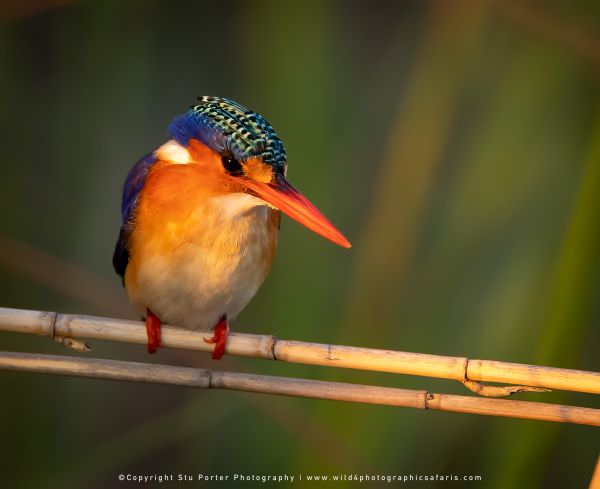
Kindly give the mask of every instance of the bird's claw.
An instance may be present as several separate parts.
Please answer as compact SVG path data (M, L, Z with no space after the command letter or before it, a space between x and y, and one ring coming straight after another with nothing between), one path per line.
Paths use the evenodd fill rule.
M230 330L229 325L225 316L222 316L214 329L213 336L208 338L204 338L204 341L209 344L214 344L215 346L212 355L212 359L221 359L224 354L228 336Z
M161 346L161 323L160 319L156 316L147 308L147 313L145 321L146 325L146 329L148 341L147 345L148 353L156 353L157 348Z

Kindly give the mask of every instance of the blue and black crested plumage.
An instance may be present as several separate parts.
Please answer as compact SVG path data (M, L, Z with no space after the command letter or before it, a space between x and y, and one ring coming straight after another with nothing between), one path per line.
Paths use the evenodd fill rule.
M274 170L285 174L287 159L284 146L272 127L262 116L248 109L233 101L223 98L208 96L199 97L200 103L191 107L188 112L175 118L169 127L169 133L180 145L187 146L190 139L196 139L219 153L230 152L235 159L241 161L254 157L272 166Z
M137 162L131 169L128 174L124 185L121 206L122 223L119 235L113 256L113 266L117 274L123 277L129 260L128 239L131 232L139 195L143 187L150 168L156 161L155 153L149 153Z

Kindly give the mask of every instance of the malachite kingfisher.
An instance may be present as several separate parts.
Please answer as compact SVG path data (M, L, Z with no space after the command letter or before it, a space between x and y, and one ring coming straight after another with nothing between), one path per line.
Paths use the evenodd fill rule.
M197 330L215 331L205 341L214 344L213 359L224 355L230 320L236 317L254 296L268 273L274 258L282 212L336 244L349 249L350 243L311 203L286 180L287 158L283 144L269 123L260 115L228 99L203 95L190 110L174 119L168 128L169 140L136 163L126 176L121 205L122 223L113 258L113 266L122 279L130 300L145 318L149 352L154 353L161 343L160 334L161 322Z

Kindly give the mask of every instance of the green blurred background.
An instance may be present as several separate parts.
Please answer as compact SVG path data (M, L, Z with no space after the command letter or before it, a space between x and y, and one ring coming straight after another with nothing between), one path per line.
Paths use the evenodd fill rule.
M3 2L0 8L0 119L3 155L0 200L0 306L135 318L110 262L118 227L121 184L131 164L164 141L168 122L204 94L230 97L265 115L287 145L290 180L308 195L355 244L349 252L335 247L286 218L283 223L277 260L266 283L232 329L295 339L598 370L600 244L600 6L595 1L417 1L381 2L307 1L73 1ZM485 480L478 487L584 487L590 479L600 444L597 428L270 396L0 372L0 487L120 487L118 473L280 473L479 474ZM162 351L149 358L144 348L94 341L94 356L366 383L467 394L461 384L422 378L336 370L230 357L215 365L206 354ZM43 338L0 333L1 349L68 354L62 347ZM558 393L517 395L521 399L600 407L591 395Z

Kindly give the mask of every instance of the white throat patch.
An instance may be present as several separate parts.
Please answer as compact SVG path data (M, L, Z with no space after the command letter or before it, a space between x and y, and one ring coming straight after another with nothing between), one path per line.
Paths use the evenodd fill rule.
M211 198L211 201L219 210L222 216L228 219L233 219L242 215L252 209L258 207L262 207L265 212L264 216L266 217L266 211L268 207L275 208L272 205L261 199L252 195L244 193L234 193Z

